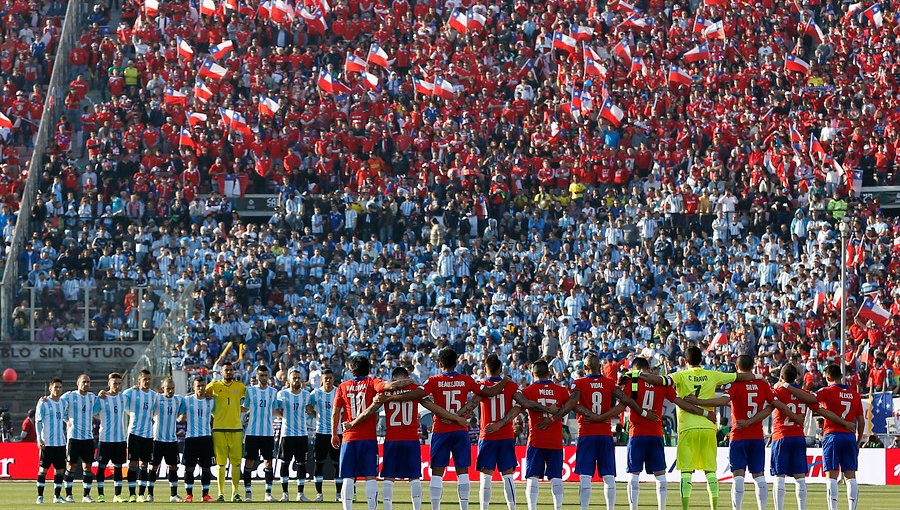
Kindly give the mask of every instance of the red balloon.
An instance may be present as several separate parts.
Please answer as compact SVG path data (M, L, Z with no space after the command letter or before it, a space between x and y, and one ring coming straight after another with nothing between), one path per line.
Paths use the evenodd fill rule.
M12 368L6 368L2 374L2 378L3 382L8 383L13 383L17 381L18 373Z

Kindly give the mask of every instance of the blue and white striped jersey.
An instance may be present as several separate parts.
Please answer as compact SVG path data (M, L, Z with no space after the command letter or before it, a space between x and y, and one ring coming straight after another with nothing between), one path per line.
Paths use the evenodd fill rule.
M277 399L277 391L274 387L269 387L262 389L257 386L252 386L247 388L243 403L243 407L248 408L248 421L244 435L253 436L274 436L274 429L273 425L274 417L273 413L275 404Z
M126 410L125 399L121 392L114 396L108 395L104 398L97 398L94 405L94 414L99 414L100 418L99 442L103 443L126 442L125 427Z
M294 393L289 389L285 388L278 392L278 401L277 406L283 413L281 437L308 436L307 417L306 406L311 404L311 396L307 389L303 388L298 393Z
M214 406L214 402L213 398L198 399L194 394L183 399L179 413L186 415L186 438L192 438L210 436L212 435L211 424L211 417Z
M154 434L153 437L156 442L176 442L177 417L183 401L184 397L179 395L174 395L170 398L160 394L157 399L154 412L155 416L155 421L153 429Z
M36 424L36 433L38 437L45 445L54 447L65 446L67 442L66 431L67 410L62 400L54 400L48 397L43 401L38 403L35 416Z
M88 392L83 395L76 391L68 391L61 398L63 405L66 409L66 414L70 423L67 431L69 439L82 440L93 440L93 425L94 403L98 398L94 393Z
M317 420L316 431L317 434L331 434L331 418L337 387L334 387L330 392L326 392L321 388L314 389L311 395L311 402L315 411Z
M129 435L133 434L137 436L149 439L153 439L153 415L159 394L153 390L144 391L134 388L130 388L122 393L126 403L126 409L130 418L127 431Z

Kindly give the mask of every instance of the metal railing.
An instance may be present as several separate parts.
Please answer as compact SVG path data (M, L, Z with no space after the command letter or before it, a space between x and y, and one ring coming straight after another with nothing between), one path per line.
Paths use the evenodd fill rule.
M195 308L194 291L194 282L186 285L180 295L176 296L172 307L163 323L158 329L152 340L145 350L143 355L130 372L132 382L136 379L137 374L142 370L147 369L155 376L167 376L172 374L172 366L171 361L173 348L178 348L182 345L187 329L187 320L192 317Z

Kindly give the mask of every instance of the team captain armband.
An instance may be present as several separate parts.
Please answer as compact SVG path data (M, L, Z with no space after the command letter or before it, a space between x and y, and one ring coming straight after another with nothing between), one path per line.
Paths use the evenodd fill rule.
M663 384L661 385L666 386L671 386L675 385L673 380L670 376L666 375L667 376L662 376Z

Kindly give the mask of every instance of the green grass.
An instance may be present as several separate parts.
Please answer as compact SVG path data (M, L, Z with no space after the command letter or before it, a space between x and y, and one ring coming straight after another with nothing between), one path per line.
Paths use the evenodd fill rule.
M213 504L214 508L285 508L340 509L340 504L333 502L334 484L326 482L324 489L325 497L332 501L321 503L297 503L292 501L296 493L294 483L290 486L291 504L260 503L264 495L263 485L254 484L254 500L252 504ZM900 487L874 486L860 486L859 510L895 510L900 507ZM43 508L34 504L36 494L34 484L26 482L0 482L0 509L19 509ZM808 510L826 510L825 486L821 484L809 484ZM167 482L163 481L156 486L157 499L165 499L165 503L125 505L143 509L174 508L180 505L167 503L169 491ZM108 503L101 505L80 504L82 490L77 479L73 493L79 503L64 506L68 509L93 508L101 507L116 508L124 505L112 504L112 486L108 487ZM409 485L399 481L395 486L395 510L410 510ZM655 488L652 483L641 484L640 509L656 510ZM705 484L694 484L691 509L704 510L709 508ZM454 482L445 484L442 510L458 510L458 505ZM564 507L568 509L578 509L577 483L566 483ZM506 510L502 485L494 483L491 510ZM668 509L681 509L677 483L668 485ZM542 482L538 509L552 509L552 501L548 484ZM605 509L602 484L595 484L591 504L592 509ZM746 487L743 510L756 510L754 485L750 482ZM722 483L718 510L730 510L730 484ZM627 509L628 505L625 484L620 483L617 488L616 509ZM796 510L796 502L793 492L793 484L788 481L785 510ZM517 483L517 508L525 509L524 483ZM478 510L478 482L472 484L470 510ZM365 502L358 482L355 509L366 509ZM423 482L424 500L422 510L431 510L428 494L427 482ZM845 487L842 483L839 504L839 510L847 510ZM306 485L306 492L309 497L315 496L315 488L311 483ZM52 501L53 490L50 484L45 493L45 499ZM274 494L277 499L281 494L280 483L276 483ZM773 508L770 483L769 509ZM184 496L184 487L180 484L179 495ZM213 483L212 495L218 494ZM378 509L384 508L379 502ZM228 483L226 490L231 491Z

